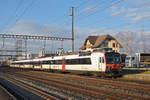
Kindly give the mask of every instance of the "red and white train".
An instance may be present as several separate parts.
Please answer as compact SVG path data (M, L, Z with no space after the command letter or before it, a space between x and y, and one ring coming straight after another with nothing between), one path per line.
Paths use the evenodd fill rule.
M72 71L89 72L94 72L111 74L116 75L116 74L120 74L122 67L121 62L121 58L119 53L111 52L104 52L97 51L93 52L83 53L74 54L70 55L56 56L47 57L39 58L24 60L14 61L12 62L12 66L17 67L24 68L41 69L41 70L43 69L56 70L60 70L64 72Z

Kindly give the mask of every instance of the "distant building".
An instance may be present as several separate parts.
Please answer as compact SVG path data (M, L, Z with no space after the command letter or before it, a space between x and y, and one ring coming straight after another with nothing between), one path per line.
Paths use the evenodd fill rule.
M32 58L32 54L31 53L27 53L27 54L24 52L22 52L22 54L18 56L17 55L17 60L25 59L29 59Z
M88 36L85 41L83 45L80 49L82 51L92 51L97 49L106 48L112 48L112 50L114 50L116 52L120 52L120 48L122 48L121 44L113 37L112 36L107 34L107 35L92 36Z

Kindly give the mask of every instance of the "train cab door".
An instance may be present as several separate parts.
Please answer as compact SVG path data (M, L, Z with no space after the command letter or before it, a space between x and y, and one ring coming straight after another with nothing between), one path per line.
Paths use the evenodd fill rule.
M41 60L40 62L40 70L42 70L43 69L42 62Z
M104 61L104 57L100 56L102 57L99 57L99 69L100 71L104 71L105 65Z

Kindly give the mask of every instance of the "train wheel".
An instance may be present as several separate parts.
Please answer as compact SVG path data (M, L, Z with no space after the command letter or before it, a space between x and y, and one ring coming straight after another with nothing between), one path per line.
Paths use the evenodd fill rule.
M99 72L95 74L97 75L96 76L101 78L105 78L106 74L105 76L105 73L101 73Z
M89 72L84 73L85 76L89 76L93 75Z
M50 72L55 73L55 70L52 70L51 68Z

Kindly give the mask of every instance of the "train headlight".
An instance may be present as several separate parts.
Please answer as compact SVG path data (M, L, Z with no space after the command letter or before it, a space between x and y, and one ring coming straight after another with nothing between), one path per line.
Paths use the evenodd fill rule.
M122 71L122 67L120 65L118 68L119 71Z

